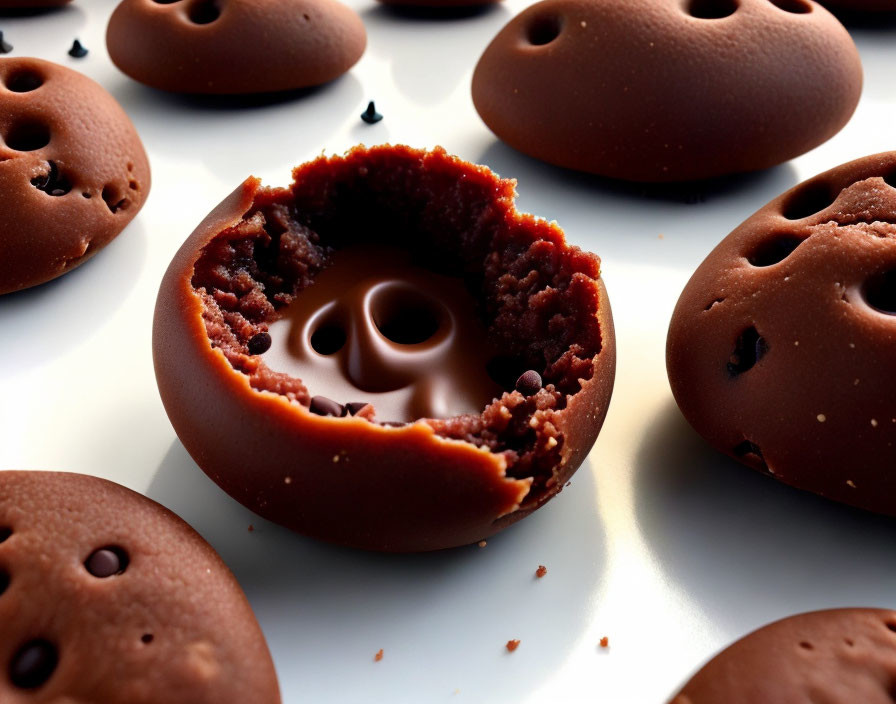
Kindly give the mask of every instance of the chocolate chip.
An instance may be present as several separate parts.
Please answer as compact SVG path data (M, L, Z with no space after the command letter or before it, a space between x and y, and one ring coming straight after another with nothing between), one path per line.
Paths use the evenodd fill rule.
M88 50L85 48L83 46L77 38L73 42L72 46L68 52L69 55L75 58L83 58L88 54Z
M85 562L85 567L89 573L98 578L106 578L124 572L127 565L127 558L124 552L117 548L107 547L96 550L92 553Z
M13 48L13 46L4 40L3 33L4 32L0 31L0 54L3 54L11 52Z
M49 168L48 173L37 177L31 180L31 184L39 190L46 192L49 195L58 197L67 194L71 189L71 185L65 177L61 175L56 164L52 161L47 161Z
M343 409L342 416L354 416L361 410L368 405L368 402L350 402L345 405Z
M9 666L9 676L14 686L24 689L33 689L41 686L51 677L58 663L58 655L54 646L48 641L41 639L37 639L27 643L21 647L12 659Z
M248 350L251 355L259 355L264 353L270 349L272 342L272 338L268 332L262 332L254 335L248 342Z
M370 101L365 112L361 114L361 119L368 124L373 124L383 120L383 115L377 112L376 110L374 101Z
M314 396L311 400L309 409L312 413L323 416L334 416L338 417L342 416L343 408L340 404L330 399L323 396Z
M530 369L522 374L516 381L515 386L516 390L526 396L530 396L536 394L542 387L542 379L538 372Z

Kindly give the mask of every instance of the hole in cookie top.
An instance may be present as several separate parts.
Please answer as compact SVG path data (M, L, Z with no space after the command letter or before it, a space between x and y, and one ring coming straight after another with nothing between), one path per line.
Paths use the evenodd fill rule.
M891 621L886 623L885 624L886 628L892 632L896 633L896 622Z
M35 122L24 122L13 125L4 139L9 148L18 151L34 151L45 147L50 141L50 133L49 129L46 125Z
M693 17L701 19L720 19L732 15L738 8L738 0L691 0L687 7L688 13Z
M758 332L754 326L743 331L737 339L734 350L726 366L730 376L735 377L751 369L768 350L768 345Z
M31 180L31 185L40 190L52 196L57 197L65 195L71 191L72 185L68 178L60 172L55 162L47 161L47 173L38 176Z
M790 220L802 219L823 211L833 203L837 194L832 192L830 185L824 182L815 182L804 185L791 195L782 208L782 213L784 217Z
M54 645L45 639L36 639L26 643L20 647L11 660L8 669L9 677L13 685L22 689L36 689L48 681L55 670L58 663L58 654Z
M33 91L43 85L44 78L31 69L22 69L12 73L6 80L6 85L7 89L13 92L22 93Z
M441 313L433 302L412 298L415 292L399 287L389 289L376 298L371 312L375 325L385 338L400 345L413 345L420 344L428 340L439 330Z
M102 198L105 202L111 213L115 214L120 210L126 207L128 203L126 196L124 196L118 187L113 184L107 184L102 191Z
M746 258L752 266L765 267L779 263L788 257L798 246L804 242L804 238L788 234L778 234L759 243Z
M8 587L10 582L10 577L8 573L4 569L0 568L0 596L4 593Z
M891 187L896 188L896 168L895 168L883 176L883 180Z
M539 15L531 20L527 28L527 39L530 44L537 46L547 45L556 39L561 33L563 26L563 19L556 15Z
M129 561L127 553L121 548L117 546L107 546L96 550L85 560L84 565L87 571L92 575L98 578L105 578L122 574L127 568Z
M806 0L769 0L773 5L784 11L796 14L804 14L811 13L813 9L811 3Z
M198 0L191 5L188 10L188 16L190 20L196 24L210 24L220 17L221 12L215 0Z
M0 543L2 543L8 539L12 534L13 532L11 528L4 526L0 526Z
M154 635L150 633L146 633L142 635L140 640L144 644L148 644L152 643L154 639Z
M807 650L814 650L814 646L809 642L807 641L803 641L799 643L799 647L802 649Z
M866 283L863 292L864 297L868 304L874 308L884 313L896 315L896 270L890 270L874 277Z
M347 338L344 329L336 323L324 323L313 332L310 341L311 347L320 354L325 355L332 355L339 351L345 344Z

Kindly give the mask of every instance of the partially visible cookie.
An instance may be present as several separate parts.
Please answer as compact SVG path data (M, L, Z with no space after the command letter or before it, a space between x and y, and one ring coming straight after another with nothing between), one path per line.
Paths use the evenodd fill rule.
M872 511L896 515L896 413L892 399L896 396L896 151L860 158L814 177L779 196L742 223L713 250L687 283L673 314L667 340L667 367L673 395L687 420L714 447L781 482Z
M237 582L208 543L173 513L152 501L112 482L84 475L43 472L0 471L0 662L0 702L65 702L119 704L277 704L280 700L275 671L262 633Z
M352 9L336 0L230 0L226 4L208 0L125 0L112 12L107 31L107 44L110 57L119 69L132 78L155 88L172 92L204 94L248 94L291 90L323 84L340 76L359 60L366 46L366 33L361 19Z
M143 146L131 121L111 95L88 77L57 64L33 58L0 58L0 295L48 281L82 264L116 237L141 209L150 189L150 168Z
M761 628L728 647L709 662L688 682L669 704L892 704L896 679L896 612L888 610L851 608L812 612L786 618Z

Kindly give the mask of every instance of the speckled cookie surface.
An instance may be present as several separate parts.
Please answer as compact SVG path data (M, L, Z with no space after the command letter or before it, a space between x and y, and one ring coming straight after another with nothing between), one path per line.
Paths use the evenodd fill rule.
M129 118L114 99L103 88L86 76L57 64L33 58L0 58L0 295L46 282L82 264L116 237L141 209L150 188L149 164L141 142Z
M262 634L238 584L212 548L182 520L156 503L114 483L84 475L42 472L4 471L0 473L0 623L0 700L7 704L69 703L76 704L279 704L275 671Z
M112 12L107 31L107 45L111 59L117 67L132 78L155 88L175 92L207 94L243 94L282 91L319 85L339 77L358 61L366 46L366 33L360 17L349 7L335 0L231 0L219 3L208 0L125 0Z
M766 168L794 157L829 139L848 121L859 99L863 75L857 51L845 28L828 12L810 0L547 0L530 6L507 24L483 53L473 75L472 94L475 106L486 125L502 140L519 151L552 164L620 179L650 182L694 180Z
M670 704L878 704L892 704L896 678L896 611L852 608L812 612L790 617L768 625L748 635L717 655L688 682Z
M737 228L715 248L692 276L674 310L667 341L667 367L673 393L685 417L714 447L785 483L873 511L896 515L896 351L896 151L853 161L808 180L769 203Z

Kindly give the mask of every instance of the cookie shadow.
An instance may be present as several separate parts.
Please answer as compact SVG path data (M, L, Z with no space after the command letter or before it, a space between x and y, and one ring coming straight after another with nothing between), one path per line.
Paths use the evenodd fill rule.
M303 701L400 701L403 693L415 693L418 702L434 691L446 693L475 684L479 701L523 697L558 669L586 623L589 605L601 581L605 553L599 521L593 502L594 485L586 466L577 476L575 491L569 489L540 511L488 541L486 548L472 546L431 553L397 555L366 552L315 542L263 520L229 498L205 476L176 440L152 479L146 494L178 513L211 542L242 584L267 636L280 676L285 702ZM521 638L529 647L515 654L506 679L494 677L494 668L505 661L504 643L511 638ZM388 654L391 675L372 667L373 654L382 647ZM537 565L546 564L551 572L544 580L533 577ZM431 669L418 667L421 659L440 665ZM341 672L337 682L330 675Z
M780 616L820 608L863 605L896 606L896 563L891 559L896 532L895 520L847 507L789 487L764 476L713 450L687 423L672 400L646 427L650 428L637 452L635 473L636 517L645 541L675 587L681 590L713 623L730 633L742 633Z
M583 237L595 243L596 251L603 257L613 257L637 264L691 267L735 227L764 204L798 182L797 172L789 162L761 171L704 181L666 184L640 184L602 177L553 166L528 156L496 140L476 159L504 176L518 179L518 208L551 220L556 220L575 244L582 244ZM658 236L675 241L675 247L655 247Z
M15 345L11 334L8 343L0 346L0 367L23 371L35 368L67 354L93 336L98 328L117 311L137 282L147 254L147 233L139 215L110 243L85 263L57 278L32 288L0 296L0 316L5 330L14 331Z
M414 8L380 5L363 10L360 14L367 30L369 41L368 50L379 58L390 62L395 84L405 97L416 104L433 105L444 100L455 91L463 78L470 75L475 62L491 40L510 18L511 12L502 4L493 3L487 5L463 8ZM426 31L426 50L421 52L420 31ZM463 52L457 47L468 47ZM480 47L471 51L469 47Z

